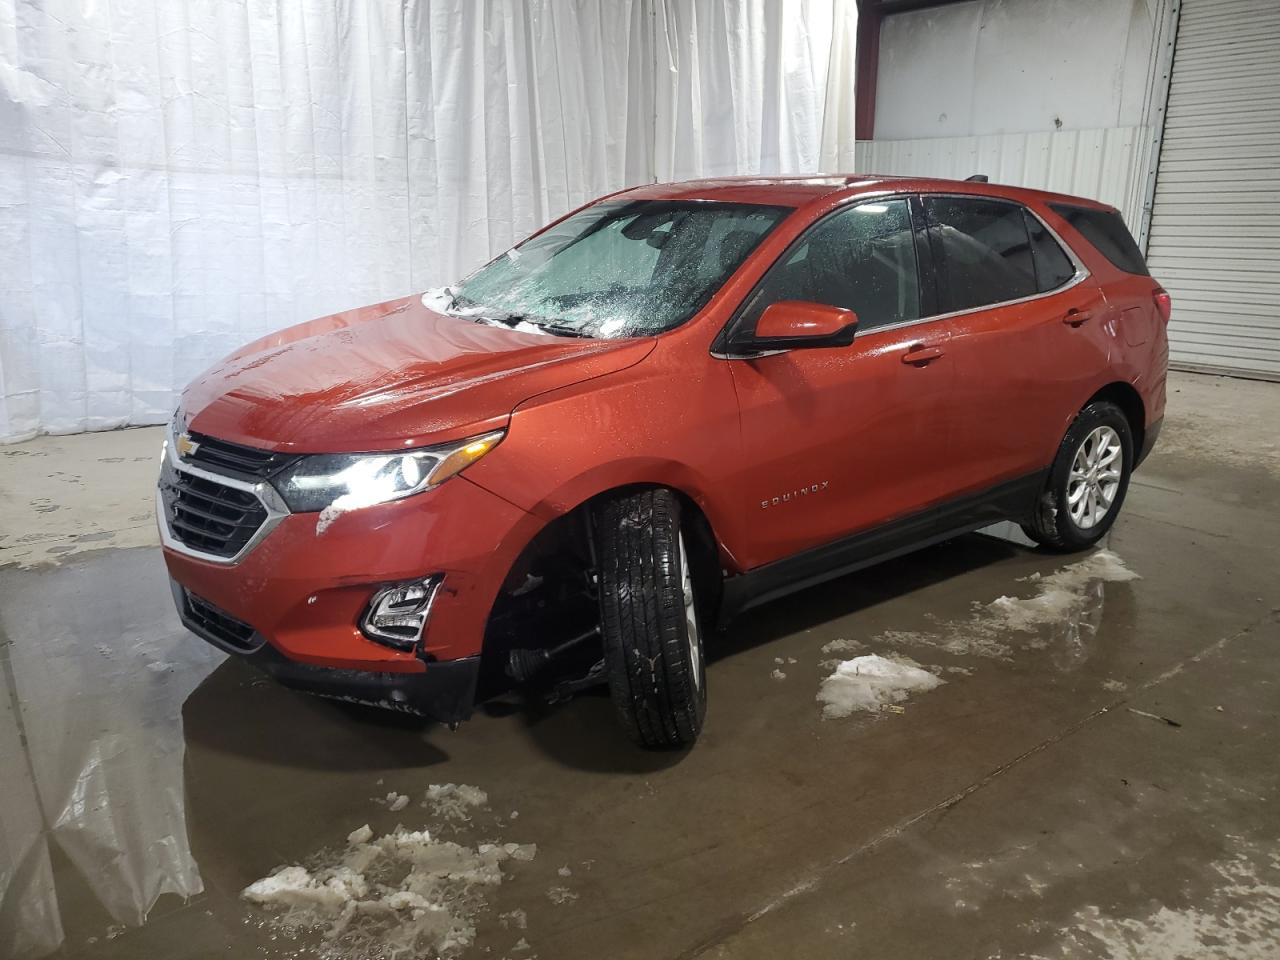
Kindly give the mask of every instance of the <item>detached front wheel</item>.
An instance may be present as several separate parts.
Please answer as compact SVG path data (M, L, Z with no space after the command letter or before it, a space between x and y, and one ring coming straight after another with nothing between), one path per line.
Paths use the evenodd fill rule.
M706 682L699 599L678 497L668 489L648 489L603 502L595 511L601 626L609 688L622 725L635 742L648 748L672 748L692 745L701 730L706 708Z

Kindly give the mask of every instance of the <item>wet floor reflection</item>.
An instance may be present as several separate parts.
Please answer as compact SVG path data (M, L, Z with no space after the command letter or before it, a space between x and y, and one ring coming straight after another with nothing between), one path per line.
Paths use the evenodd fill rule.
M563 803L580 801L565 778L682 778L681 756L633 752L619 736L605 697L584 697L563 708L514 707L523 722L471 730L457 738L410 718L333 704L285 690L186 633L174 613L158 550L108 550L43 570L0 569L0 956L37 957L63 947L67 955L134 956L138 945L125 936L109 944L104 938L150 921L139 936L165 941L168 956L204 956L219 946L272 950L270 932L251 926L239 895L245 883L357 827L385 790L469 777L488 786L555 782L534 839L553 838ZM845 622L869 640L879 611L922 589L941 587L965 649L947 650L947 634L878 635L877 640L935 664L974 665L985 655L973 636L1007 645L999 661L1032 647L1062 670L1073 671L1087 663L1108 606L1107 623L1129 624L1128 587L1080 577L1078 601L1063 606L1064 617L1015 642L1004 628L976 630L964 613L975 595L990 601L1002 591L1035 596L1034 570L1047 577L1068 561L1028 552L1017 527L1005 525L771 605L736 625L715 659L722 669L767 643ZM817 721L810 690L795 701L771 701L791 725ZM166 928L164 894L185 898L204 895ZM759 722L733 709L721 718L722 730ZM693 757L689 773L717 760L713 743ZM532 831L538 811L524 796L518 802ZM594 857L601 837L588 832L582 857ZM741 746L733 740L719 742L721 752ZM679 793L700 789L683 781Z
M163 893L189 897L203 890L200 872L189 847L184 800L182 705L193 691L224 657L204 644L194 643L178 622L165 588L163 567L157 550L105 551L56 568L0 571L0 920L0 956L35 956L55 950L65 939L72 919L95 915L124 926L140 925Z

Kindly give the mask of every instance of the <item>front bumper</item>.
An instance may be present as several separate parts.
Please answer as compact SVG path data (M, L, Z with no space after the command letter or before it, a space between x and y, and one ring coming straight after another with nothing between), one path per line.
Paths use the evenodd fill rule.
M470 718L474 704L480 668L479 656L432 663L423 673L382 672L324 667L294 661L282 655L257 632L232 638L225 629L211 629L208 618L194 613L188 591L171 578L171 587L180 617L187 628L206 641L246 661L286 686L309 693L343 701L365 704L426 717L443 723L454 724Z
M534 517L459 476L425 494L340 515L326 526L318 523L318 514L286 514L258 544L231 563L214 562L165 545L164 554L169 573L175 583L250 628L254 636L286 662L335 671L367 671L377 674L437 674L442 664L480 656L487 620L507 572L540 523ZM444 578L417 650L400 650L369 639L359 630L359 621L375 591L388 584L439 574ZM231 649L246 657L260 650Z

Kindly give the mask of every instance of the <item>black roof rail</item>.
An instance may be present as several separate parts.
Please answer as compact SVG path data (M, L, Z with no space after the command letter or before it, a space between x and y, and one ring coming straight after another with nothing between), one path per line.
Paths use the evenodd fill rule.
M990 181L988 175L982 174L975 174L965 178L965 182L977 182L986 183Z

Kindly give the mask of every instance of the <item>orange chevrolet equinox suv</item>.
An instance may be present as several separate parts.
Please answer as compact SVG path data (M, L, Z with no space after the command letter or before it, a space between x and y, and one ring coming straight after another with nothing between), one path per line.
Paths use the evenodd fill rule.
M182 622L196 634L301 689L459 723L479 699L520 682L551 698L607 683L624 729L643 746L683 746L698 737L708 701L704 646L710 632L746 609L801 587L1009 518L1047 549L1069 551L1090 547L1115 523L1132 472L1155 443L1165 406L1169 296L1153 279L1116 209L1090 200L968 181L832 176L707 180L624 190L569 213L454 286L314 320L256 340L207 371L186 389L166 441L157 499L164 553Z

